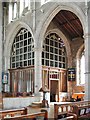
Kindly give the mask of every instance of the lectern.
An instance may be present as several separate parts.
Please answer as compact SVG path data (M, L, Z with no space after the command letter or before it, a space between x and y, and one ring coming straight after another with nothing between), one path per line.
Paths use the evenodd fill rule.
M42 105L40 106L45 107L49 107L48 100L46 100L45 96L48 91L49 93L49 89L47 87L43 88L41 87L39 91L39 92L43 92L43 96Z

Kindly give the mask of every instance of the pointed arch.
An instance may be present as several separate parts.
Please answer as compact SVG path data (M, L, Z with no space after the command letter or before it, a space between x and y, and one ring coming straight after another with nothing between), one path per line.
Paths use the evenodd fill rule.
M58 29L51 29L53 30L49 30L45 35L46 36L50 33L55 33L62 39L64 44L65 44L66 51L67 53L67 55L68 59L67 57L68 61L68 65L69 67L72 62L71 52L70 43L69 41L63 33Z
M47 29L47 28L52 20L56 15L59 11L63 10L67 10L72 12L79 18L82 25L82 27L85 34L85 28L86 24L85 15L83 12L76 4L72 3L68 3L66 4L62 2L58 3L55 3L54 6L52 2L49 6L49 4L50 3L46 3L46 4L42 6L45 7L46 5L50 7L48 8L50 8L47 14L45 14L43 18L38 25L35 35L35 37L37 37L38 44L37 45L41 43L42 43L43 38L45 33ZM47 7L46 8L47 10Z
M33 33L31 29L26 23L18 21L19 22L15 22L15 23L11 25L12 29L9 29L9 31L6 37L7 39L6 38L5 49L4 53L5 55L5 69L7 70L10 66L10 54L12 46L14 39L18 32L21 28L26 28L29 32L30 30L31 35L32 33L33 41L34 39ZM13 27L12 28L12 26L13 26Z

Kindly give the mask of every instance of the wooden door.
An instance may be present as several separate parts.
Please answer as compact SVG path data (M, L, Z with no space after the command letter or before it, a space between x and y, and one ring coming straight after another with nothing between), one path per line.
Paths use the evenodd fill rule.
M58 86L58 80L50 80L50 101L53 102L58 102L59 89Z

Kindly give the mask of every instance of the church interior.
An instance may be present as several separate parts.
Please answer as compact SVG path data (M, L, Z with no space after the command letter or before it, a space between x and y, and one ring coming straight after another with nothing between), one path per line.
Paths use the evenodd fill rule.
M58 120L85 120L90 118L90 82L90 42L90 21L90 2L87 0L78 1L68 0L61 1L45 0L2 0L0 3L0 69L0 116L1 120L16 120L27 119L46 120L50 118Z

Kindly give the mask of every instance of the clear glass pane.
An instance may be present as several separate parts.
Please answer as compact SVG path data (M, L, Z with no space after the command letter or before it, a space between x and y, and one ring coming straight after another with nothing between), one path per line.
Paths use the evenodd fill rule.
M24 53L23 52L23 48L20 49L20 54Z
M24 66L27 66L27 61L24 61Z
M32 58L31 57L31 53L28 53L28 59Z
M31 44L31 39L32 38L28 39L28 45Z
M19 53L19 49L17 50L16 51L16 55L20 54Z
M19 48L19 43L16 43L16 48Z
M23 60L23 55L20 55L20 60Z
M31 65L31 60L28 60L28 65Z
M27 33L24 34L24 39L28 38L27 37Z
M24 54L24 60L28 59L27 58L27 54Z
M12 62L15 62L15 57L12 57Z
M24 46L23 45L23 41L20 42L20 47Z
M32 50L31 45L32 47L32 43L33 41L32 36L30 32L28 32L28 30L23 28L23 29L20 30L16 36L13 43L12 48L11 56L9 57L11 57L11 65L14 69L14 67L25 66L31 65L31 63L34 64L34 59L31 58L34 58L34 52ZM27 60L33 60L31 62ZM16 64L12 65L14 62Z
M46 64L46 66L49 66L49 60L45 60Z
M49 59L49 53L46 53L46 58Z
M19 56L16 56L16 61L19 61Z
M32 45L28 46L28 52L32 51L31 50L31 46Z
M24 47L24 53L27 52L27 47Z
M24 41L24 46L28 45L27 44L27 40Z
M16 37L16 42L20 41L19 40L19 36Z
M23 35L20 35L20 40L23 40Z

